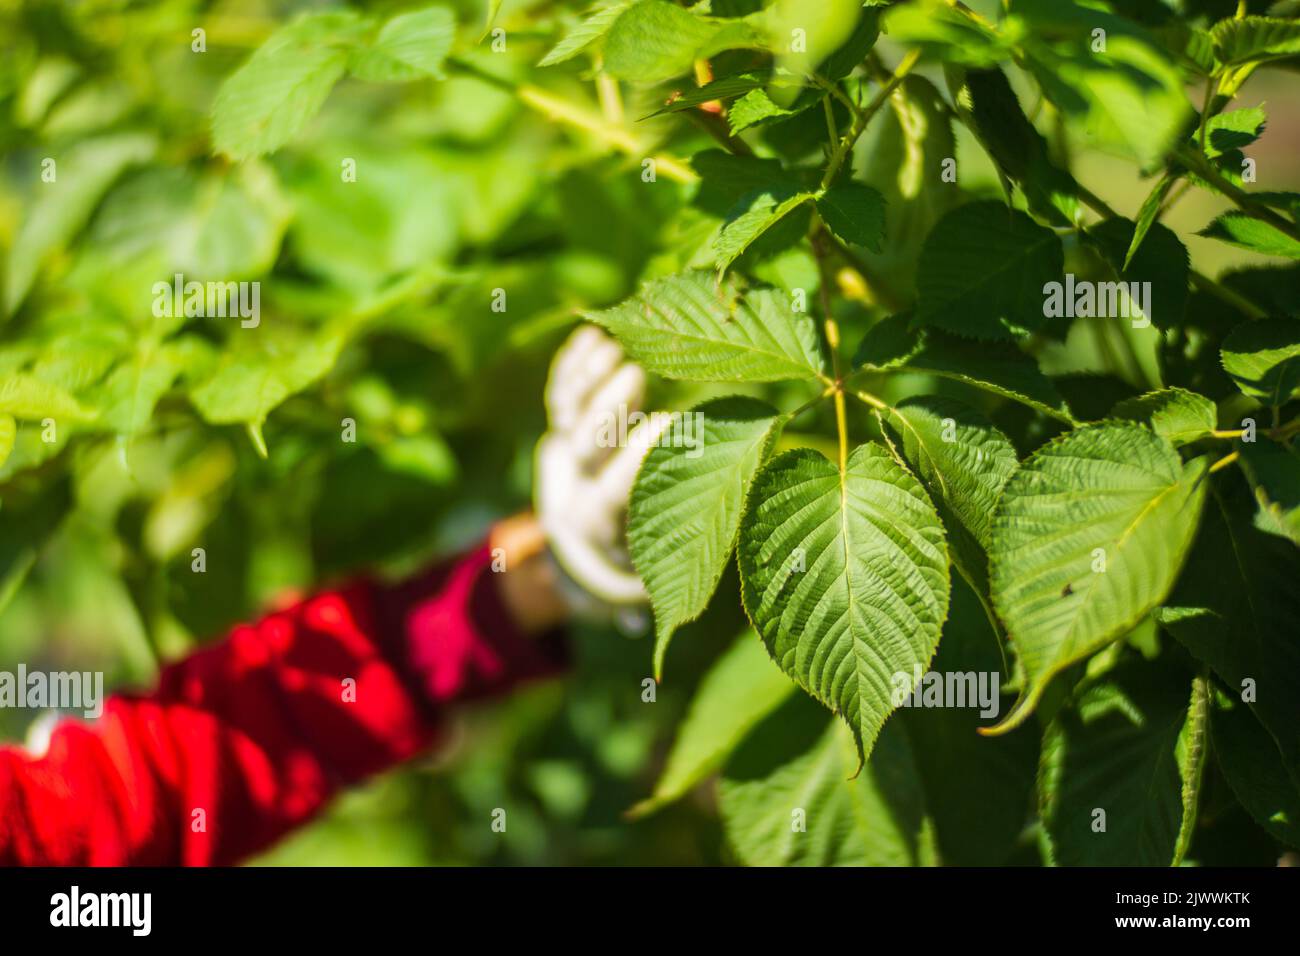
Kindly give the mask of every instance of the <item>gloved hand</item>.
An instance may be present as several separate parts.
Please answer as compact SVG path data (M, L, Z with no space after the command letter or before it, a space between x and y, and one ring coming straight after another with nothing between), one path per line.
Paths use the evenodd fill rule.
M645 385L645 373L637 364L625 361L620 347L593 325L578 329L555 355L545 393L550 428L537 445L535 507L555 560L586 597L565 592L576 612L644 605L647 594L628 557L625 536L627 501L640 463L671 417L665 412L646 417L641 411Z

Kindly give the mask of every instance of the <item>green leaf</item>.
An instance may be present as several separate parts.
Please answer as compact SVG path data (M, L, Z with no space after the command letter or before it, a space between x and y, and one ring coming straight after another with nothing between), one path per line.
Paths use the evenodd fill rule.
M372 43L355 54L349 64L349 71L359 79L371 82L407 82L428 77L444 79L442 67L455 39L456 21L451 9L436 6L394 16L385 23Z
M1063 708L1045 732L1039 781L1040 811L1054 864L1065 866L1166 866L1176 862L1187 809L1193 817L1203 749L1205 705L1189 706L1188 681L1176 672L1140 661L1124 664L1081 689L1073 705ZM1188 806L1184 804L1184 784L1188 784Z
M765 464L753 482L737 545L744 606L774 660L807 692L847 720L864 758L895 703L892 698L901 679L909 692L917 683L913 668L926 668L937 646L948 603L948 558L941 521L920 484L879 445L862 445L851 453L844 472L811 448L784 453Z
M647 116L647 119L667 113L680 112L708 102L725 100L745 94L764 85L764 80L756 74L747 73L719 78L693 90L688 91Z
M1224 213L1197 234L1265 255L1281 256L1293 259L1300 259L1300 242L1270 224L1241 213Z
M1057 167L1050 158L1046 141L1025 115L1017 98L1001 69L967 70L954 93L954 102L971 128L1002 174L1018 186L1024 195L1030 211L1040 218L1065 226L1072 225L1078 218L1077 184L1069 173Z
M801 191L792 186L767 188L742 198L719 233L714 246L719 271L725 271L747 248L798 208L815 197L812 193Z
M751 630L746 630L714 664L701 681L668 755L664 769L650 797L633 807L628 814L640 817L678 799L720 768L750 730L791 695L797 688L772 662L758 636Z
M1206 123L1206 134L1205 153L1208 158L1215 158L1236 151L1255 142L1263 133L1268 120L1262 107L1253 107L1224 112L1211 117Z
M906 707L893 720L902 720L914 745L913 752L924 786L927 809L934 818L940 852L945 866L1002 865L1013 852L1030 818L1041 733L1028 727L1004 736L988 737L978 733L978 728L997 716L967 697L967 707ZM930 668L935 675L975 675L980 685L1003 672L1000 639L987 618L980 597L961 578L953 581L952 603L939 650ZM993 708L1001 707L1001 694L993 697ZM1001 691L1003 676L996 687Z
M1291 773L1300 781L1300 725L1294 717L1300 710L1300 649L1292 638L1295 620L1300 620L1300 552L1292 543L1253 526L1255 504L1243 479L1231 472L1219 474L1200 532L1176 589L1156 615L1161 626L1214 671L1237 696L1245 701L1276 742Z
M325 375L334 365L346 339L342 331L326 329L305 333L292 330L277 331L265 326L248 335L243 330L232 332L235 342L225 350L209 375L191 388L190 398L201 416L211 424L243 423L254 429L249 434L264 452L265 445L260 440L260 429L268 414L288 397L304 389Z
M793 116L798 110L780 106L774 102L765 90L755 89L744 95L733 104L728 111L728 121L730 130L733 135L770 120Z
M1119 146L1136 158L1144 169L1154 169L1184 133L1192 114L1180 72L1156 37L1126 19L1096 8L1059 0L1016 0L1010 11L1013 17L1026 19L1032 32L1024 44L1023 64L1037 80L1045 96L1079 127L1081 134L1094 144ZM1105 30L1105 50L1093 49L1092 30Z
M1300 21L1259 16L1248 16L1240 18L1224 19L1213 26L1211 33L1216 60L1224 66L1236 67L1300 54Z
M885 237L885 199L877 190L861 183L846 182L831 187L817 198L816 203L819 214L827 226L835 236L845 243L864 246L878 253L882 251Z
M751 398L725 398L707 402L684 414L676 414L641 466L629 502L628 541L633 562L645 585L655 614L656 634L654 665L656 680L662 676L664 655L675 629L703 613L732 554L750 481L775 438L781 418L773 407Z
M615 3L592 12L579 23L561 40L554 46L538 64L541 67L551 66L572 59L595 42L605 36L618 18L628 7L630 3Z
M743 863L753 866L899 866L931 864L935 856L932 826L924 811L924 798L904 728L894 723L884 730L866 767L855 773L860 764L852 735L837 721L798 694L758 725L727 763L719 789L719 808L728 842Z
M1247 708L1239 705L1230 708L1220 707L1212 712L1211 727L1217 760L1231 789L1242 805L1262 827L1277 839L1294 848L1300 848L1300 787L1295 776L1287 772L1275 742Z
M723 50L735 47L763 48L764 41L759 32L745 21L703 17L665 0L641 0L620 14L608 31L604 49L604 69L612 76L643 84L659 83L689 71L696 59L709 57Z
M1004 486L1019 463L1011 442L978 412L955 400L933 396L920 396L907 399L882 415L897 441L902 455L928 491L949 533L953 559L965 577L980 589L987 589L987 551L990 546L992 517Z
M612 333L634 360L663 377L701 381L761 382L817 378L823 374L823 362L815 328L809 315L794 312L787 294L773 289L743 289L734 278L719 279L709 272L698 271L657 279L647 284L637 295L610 310L583 314Z
M1165 173L1147 196L1139 211L1132 237L1121 268L1126 270L1141 246L1145 237L1156 220L1166 197L1178 177Z
M1204 458L1184 464L1170 443L1142 426L1108 423L1079 429L1050 442L1027 460L1006 486L994 520L990 559L992 598L1028 682L1016 706L999 727L1008 730L1026 719L1053 676L1126 633L1165 598L1174 584L1195 532L1205 492L1208 463Z
M57 386L28 374L14 374L0 380L0 413L21 420L41 421L46 418L68 421L88 421L95 417L97 411L84 406L70 394Z
M326 12L305 15L276 31L237 71L227 78L219 88L211 111L214 150L239 162L275 150L290 140L320 109L333 86L346 69L352 46L359 42L366 24L353 12Z
M1008 58L1012 52L997 32L964 15L942 0L923 0L917 3L896 4L884 16L884 30L895 43L919 46L929 54L946 63L959 63L977 67L991 66Z
M1149 283L1149 294L1145 297L1151 314L1147 317L1158 329L1167 330L1182 324L1188 298L1190 268L1187 249L1173 232L1159 222L1150 224L1146 238L1132 255L1127 254L1134 246L1136 227L1132 221L1117 216L1088 229L1087 235L1097 246L1102 256L1123 283ZM1126 296L1135 319L1140 313L1131 298Z
M1011 343L978 343L932 330L911 330L906 314L881 320L867 333L853 360L855 366L878 371L894 371L930 374L959 381L1022 403L1060 421L1072 424L1074 420L1065 401L1034 360Z
M1239 446L1242 469L1251 485L1260 508L1255 524L1263 531L1283 536L1300 546L1300 451L1295 446L1269 441L1241 442Z
M1252 322L1239 325L1224 339L1221 351L1223 368L1243 393L1268 405L1280 406L1300 394L1300 322L1278 319Z
M4 464L13 448L17 428L15 420L10 414L0 414L0 467Z
M83 142L71 148L64 156L56 158L55 181L37 185L37 196L10 248L4 276L4 315L11 315L26 297L41 267L51 254L69 244L90 218L105 193L126 169L150 158L156 150L156 143L151 135L124 133Z
M1122 401L1111 412L1112 417L1143 422L1155 432L1177 447L1193 442L1208 435L1215 430L1217 423L1217 409L1213 402L1201 395L1181 388L1165 388Z
M101 410L97 425L125 436L133 436L145 430L151 419L155 405L172 386L183 371L190 367L197 352L205 347L201 340L183 338L169 343L143 342L136 351L115 369L96 393L96 400Z
M965 204L946 214L933 228L922 249L917 280L918 303L913 325L939 328L959 334L984 339L1007 338L1012 330L1039 329L1046 323L1044 285L1062 278L1063 254L1060 238L1051 230L1036 224L1028 215L997 203L984 201Z

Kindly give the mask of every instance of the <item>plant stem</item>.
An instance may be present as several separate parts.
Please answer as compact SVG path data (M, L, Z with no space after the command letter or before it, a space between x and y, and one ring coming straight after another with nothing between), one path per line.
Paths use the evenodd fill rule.
M1209 469L1209 473L1214 473L1223 469L1229 466L1239 458L1239 452L1234 451L1214 463Z
M823 190L830 186L849 152L863 133L870 120L901 82L912 70L920 56L920 48L910 51L904 56L890 78L868 105L858 113L851 127L837 145L831 157L820 185Z
M1258 201L1248 193L1226 179L1204 156L1181 146L1174 154L1184 167L1211 183L1217 190L1234 202L1243 213L1269 225L1300 243L1300 227Z
M450 66L514 94L522 103L551 120L586 132L608 146L629 156L653 159L657 171L680 183L691 184L698 180L696 173L682 161L667 155L650 155L644 143L630 131L623 127L609 122L602 116L533 84L519 83L497 76L459 57L450 57L446 62Z

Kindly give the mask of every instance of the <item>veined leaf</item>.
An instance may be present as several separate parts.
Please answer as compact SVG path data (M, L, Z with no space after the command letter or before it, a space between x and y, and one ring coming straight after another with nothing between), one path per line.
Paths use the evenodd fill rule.
M655 668L656 680L662 675L664 655L675 629L704 611L732 554L749 484L774 439L780 419L774 407L750 398L728 398L709 401L684 414L677 414L645 458L629 499L628 540L633 562L650 595L656 623Z
M1217 423L1217 410L1215 404L1202 395L1180 388L1167 388L1154 391L1120 402L1112 411L1112 417L1144 422L1157 434L1167 439L1176 447L1198 440L1214 431Z
M1242 805L1266 831L1291 847L1300 849L1300 783L1285 767L1275 742L1247 707L1237 704L1231 708L1219 707L1212 712L1211 726L1217 760L1232 790Z
M868 764L858 772L858 753L848 730L803 696L797 694L755 728L726 764L719 790L719 807L728 841L742 862L754 866L822 866L833 865L886 866L926 865L935 862L933 827L925 813L924 796L903 726L893 723L883 731Z
M456 23L452 10L435 6L394 16L383 25L373 43L356 53L349 64L349 71L360 79L371 82L407 82L428 77L444 79L442 66L454 43Z
M840 240L850 244L865 246L878 254L882 251L885 234L885 201L883 196L872 187L857 182L846 182L831 187L817 198L816 204L818 211L826 225Z
M1300 21L1259 16L1223 19L1210 30L1216 59L1223 66L1236 67L1300 54Z
M697 271L653 280L636 295L615 308L583 315L610 331L633 358L649 370L669 378L703 381L761 382L817 378L823 374L823 362L815 328L809 315L794 312L787 295L774 289L744 290L732 277L720 280L710 272Z
M1202 527L1176 589L1157 613L1157 621L1196 657L1208 664L1238 698L1244 700L1275 741L1291 774L1300 782L1300 724L1294 717L1300 710L1300 646L1293 640L1294 622L1300 618L1300 550L1283 538L1263 532L1253 525L1255 505L1243 479L1230 471L1218 475Z
M16 419L40 421L48 417L56 420L77 421L88 421L95 417L96 411L82 405L76 398L57 386L27 374L14 374L0 380L0 414L11 416Z
M1078 429L1047 444L1027 460L1007 484L994 519L990 558L992 598L1028 681L1020 700L998 729L1011 729L1028 716L1053 675L1126 633L1165 598L1174 584L1195 532L1206 489L1207 460L1203 458L1184 464L1168 441L1141 426L1107 423Z
M261 425L269 413L283 401L324 376L333 366L345 342L345 335L339 330L321 330L310 333L274 332L271 328L260 328L255 336L235 332L236 344L223 353L208 377L191 388L190 398L203 419L213 424L243 423L255 430L253 437L257 441Z
M800 449L777 456L761 468L752 485L738 544L744 606L774 659L806 691L847 720L864 758L894 704L893 697L902 680L909 692L916 684L915 668L925 669L934 653L948 606L948 555L939 518L920 484L879 445L862 445L851 453L844 472L813 449Z
M1266 114L1261 107L1253 107L1224 112L1211 117L1206 124L1206 139L1205 150L1206 156L1213 159L1227 153L1236 151L1255 142L1264 131L1267 121Z
M1052 382L1040 371L1036 362L1011 343L980 343L945 334L936 330L911 330L906 314L884 319L871 328L857 350L853 362L855 366L877 370L923 373L953 379L1022 403L1060 421L1073 424L1074 420L1065 401Z
M764 85L764 79L757 74L747 73L719 78L679 96L646 117L647 119L667 113L673 113L683 111L705 103L724 100L743 95Z
M1156 327L1164 331L1182 324L1188 298L1189 260L1186 248L1173 232L1160 223L1151 223L1145 240L1131 256L1128 252L1135 247L1136 225L1129 220L1117 216L1088 229L1087 235L1123 284L1146 283L1150 293L1144 297L1150 314L1146 317ZM1137 303L1127 296L1134 318L1138 315Z
M1063 708L1045 732L1039 778L1040 810L1054 862L1062 866L1097 865L1165 866L1176 863L1187 810L1194 816L1207 709L1203 701L1189 703L1189 681L1152 664L1127 663L1085 686L1074 704ZM1188 806L1184 802L1184 786L1188 789Z
M987 70L950 71L950 87L954 86L954 78L961 75L953 94L954 102L1002 174L1020 188L1031 212L1040 218L1062 225L1073 225L1078 218L1077 184L1069 173L1057 167L1050 158L1046 141L1025 115L1001 68Z
M1046 323L1044 285L1062 278L1063 252L1059 237L1024 214L995 202L972 202L950 211L935 225L922 250L917 281L919 298L913 325L937 328L982 339L1008 338L1013 330L1038 329Z
M919 45L928 53L946 62L987 68L1010 57L1011 49L997 32L962 14L942 0L923 0L918 3L896 4L885 14L884 29L893 41L909 45Z
M1241 213L1224 213L1197 234L1216 239L1232 245L1265 255L1280 256L1300 260L1300 242L1270 224Z
M748 732L791 695L797 688L771 660L756 633L747 629L714 664L701 681L675 739L664 769L651 796L631 809L630 814L637 817L650 813L682 796L720 768Z
M1285 537L1300 546L1300 451L1295 446L1269 441L1241 442L1239 449L1243 471L1249 480L1260 508L1255 524L1262 530Z
M596 10L588 15L548 52L538 65L544 67L564 62L576 56L592 44L606 35L615 21L628 7L630 3L615 3Z
M881 416L896 439L901 454L928 491L948 531L952 560L962 574L985 597L988 591L988 551L991 541L991 522L1002 489L1018 465L1015 451L1008 439L976 411L955 400L930 396L910 397Z
M735 47L763 48L765 42L759 31L747 21L703 17L665 0L640 0L621 13L608 30L604 48L604 68L612 76L644 84L658 83L689 71L696 59L709 57L721 51Z
M1276 406L1284 404L1300 393L1300 322L1279 319L1244 323L1236 327L1224 340L1221 351L1223 368L1243 393L1266 404Z
M353 12L325 12L305 15L276 31L241 67L221 84L212 108L213 148L237 161L276 150L290 140L319 110L329 93L346 68L351 50L362 38L366 23Z
M793 187L771 187L742 198L719 233L714 245L719 271L725 271L747 248L798 208L814 198L813 193L801 191ZM800 236L806 230L800 229Z

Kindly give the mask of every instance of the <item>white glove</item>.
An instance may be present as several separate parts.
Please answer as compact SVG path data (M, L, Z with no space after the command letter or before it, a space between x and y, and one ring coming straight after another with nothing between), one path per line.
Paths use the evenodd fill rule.
M625 537L626 510L629 493L642 459L670 419L666 412L647 417L641 412L646 376L637 364L624 361L620 347L595 326L585 326L577 330L555 355L545 393L550 428L537 445L536 511L555 560L572 580L601 604L622 607L645 604L647 597L642 583L630 564Z

